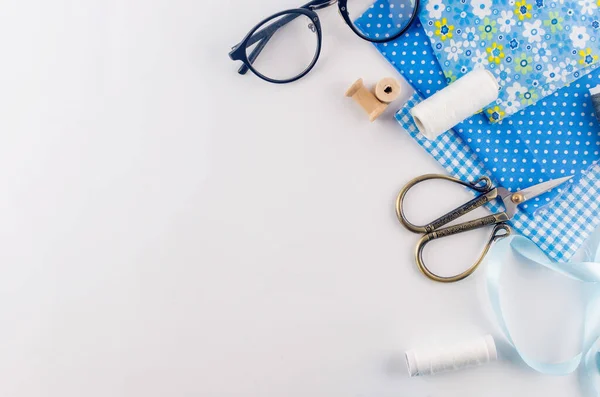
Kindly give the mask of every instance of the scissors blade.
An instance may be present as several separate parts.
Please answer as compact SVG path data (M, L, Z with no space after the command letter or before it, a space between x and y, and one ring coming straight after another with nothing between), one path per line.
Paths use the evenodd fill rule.
M517 213L519 205L540 195L549 191L571 179L573 176L569 176L544 182L516 192L511 192L501 186L497 188L498 193L501 198L505 208L505 212L511 220L516 213Z
M523 197L523 202L530 200L553 189L558 186L570 180L573 176L566 177L550 180L530 187L519 191L519 192Z

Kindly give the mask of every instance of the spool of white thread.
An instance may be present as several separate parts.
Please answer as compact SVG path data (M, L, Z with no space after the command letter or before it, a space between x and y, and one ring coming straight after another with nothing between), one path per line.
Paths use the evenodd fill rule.
M498 82L491 72L483 68L479 68L468 73L451 84L415 106L410 112L419 130L426 138L433 140L456 125L477 112L497 99L499 87Z
M443 348L422 350L410 350L405 353L410 377L418 376L433 375L439 373L458 370L475 366L480 366L497 359L497 352L494 340L491 335L487 335L468 342Z

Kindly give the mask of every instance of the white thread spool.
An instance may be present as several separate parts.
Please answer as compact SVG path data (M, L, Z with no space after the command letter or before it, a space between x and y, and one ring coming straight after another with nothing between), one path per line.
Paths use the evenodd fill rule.
M498 82L491 72L482 68L471 71L457 80L452 84L415 106L410 112L421 134L431 140L436 138L456 125L477 112L497 99L499 87Z
M405 353L410 377L418 376L433 375L439 373L458 370L469 367L480 366L497 359L497 352L494 340L491 334L478 338L469 342L437 349L410 350Z

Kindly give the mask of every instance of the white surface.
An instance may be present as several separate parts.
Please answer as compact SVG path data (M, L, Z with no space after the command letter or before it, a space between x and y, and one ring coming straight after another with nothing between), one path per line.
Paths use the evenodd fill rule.
M371 83L395 72L371 46L354 36L332 8L320 12L324 28L324 46L321 61L306 79L288 86L270 85L251 75L239 76L227 53L259 19L296 3L286 1L97 0L3 1L1 9L0 124L3 140L0 150L0 223L2 276L0 280L0 395L13 397L230 396L263 397L332 396L497 396L516 395L571 396L578 394L576 377L547 378L506 360L470 371L421 379L408 379L402 352L433 340L448 342L497 331L490 318L482 288L483 271L457 285L436 285L418 274L411 259L417 236L402 229L393 213L393 201L401 185L419 174L442 171L391 119L398 102L378 121L371 125L362 110L342 93L359 76ZM560 321L561 312L576 317L582 312L565 281L548 272L526 269L508 291L525 339L534 337L540 357L564 358L577 349L577 327ZM408 205L416 222L428 220L469 197L461 188L442 184L420 188ZM488 234L476 232L440 243L427 254L434 269L452 271L473 258ZM552 287L552 294L532 295L545 282Z

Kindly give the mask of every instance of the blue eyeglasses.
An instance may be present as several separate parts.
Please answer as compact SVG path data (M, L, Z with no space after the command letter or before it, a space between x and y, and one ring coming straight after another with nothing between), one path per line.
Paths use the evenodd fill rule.
M315 11L337 4L341 16L354 33L364 40L375 43L385 43L396 39L405 32L416 18L419 6L419 0L378 0L376 9L372 4L373 0L313 0L299 8L282 11L271 16L260 22L246 35L242 41L234 46L229 54L230 59L244 63L237 72L243 75L249 70L265 81L281 84L293 82L303 77L312 70L319 57L322 43L322 32L319 18ZM373 36L363 33L352 21L351 15L358 17L366 12L372 15L375 24L380 14L388 14L391 20L384 26L379 26L378 33Z

